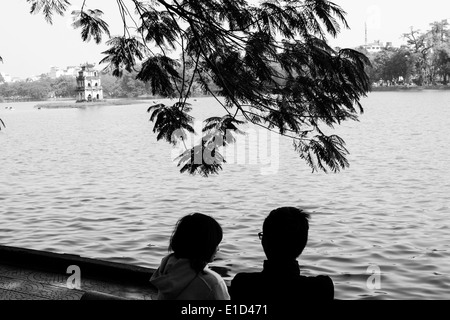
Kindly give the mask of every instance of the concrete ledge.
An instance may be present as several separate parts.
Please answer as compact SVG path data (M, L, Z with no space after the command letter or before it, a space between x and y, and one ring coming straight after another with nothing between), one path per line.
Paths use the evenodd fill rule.
M93 291L89 291L84 293L80 300L130 300L124 298L108 294L104 293L96 292Z
M76 255L54 253L36 250L5 246L0 246L0 263L16 266L24 266L38 270L62 274L66 274L68 266L75 265L81 269L84 276L112 281L111 280L120 282L124 281L128 283L140 284L144 284L148 285L148 282L155 269L101 260L86 258Z

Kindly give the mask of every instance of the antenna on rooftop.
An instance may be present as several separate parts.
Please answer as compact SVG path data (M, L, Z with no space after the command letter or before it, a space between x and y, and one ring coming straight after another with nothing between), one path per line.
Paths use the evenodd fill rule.
M365 45L367 48L368 40L368 35L367 26L367 22L365 22Z

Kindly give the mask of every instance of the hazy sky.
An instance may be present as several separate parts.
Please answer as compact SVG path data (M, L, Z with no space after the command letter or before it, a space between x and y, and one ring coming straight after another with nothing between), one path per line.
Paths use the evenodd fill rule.
M9 74L13 76L22 77L47 73L51 66L65 67L71 65L79 65L85 62L99 63L103 56L101 52L107 49L104 43L97 46L94 42L86 43L82 42L79 30L73 30L70 12L81 7L82 0L72 0L73 7L65 17L55 16L53 25L47 24L41 14L29 15L30 5L24 0L0 0L0 54L5 62L0 64L0 72ZM450 18L450 0L413 1L401 0L335 0L334 2L342 7L347 13L347 20L352 30L343 30L337 39L329 40L333 46L348 47L354 47L364 43L364 25L367 21L369 42L380 40L384 42L391 42L395 45L403 44L401 35L409 30L412 25L416 29L427 30L431 22ZM87 8L99 8L105 12L105 18L112 28L111 35L121 34L121 24L115 1L111 0L87 0Z

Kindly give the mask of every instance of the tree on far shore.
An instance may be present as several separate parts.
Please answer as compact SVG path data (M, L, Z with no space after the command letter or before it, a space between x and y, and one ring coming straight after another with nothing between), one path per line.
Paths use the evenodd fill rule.
M411 54L411 58L413 59L418 77L417 83L420 87L426 82L428 66L429 57L432 46L427 40L427 34L421 34L419 30L414 30L411 26L411 30L409 33L405 33L403 36L407 41L408 45L412 51Z
M447 20L443 20L430 23L430 29L424 32L415 29L411 27L409 32L402 34L407 43L399 48L388 46L383 48L378 52L369 53L362 45L357 50L368 56L371 62L371 66L366 69L371 83L378 85L410 85L425 86L448 85L450 80L450 25Z
M5 125L2 119L0 117L0 131L2 128L2 126L5 127ZM4 82L3 76L0 74L0 83ZM1 55L0 57L0 62L3 62Z
M0 131L2 128L2 126L5 127L5 125L2 119L0 117ZM0 75L0 82L1 84L4 80L1 74ZM2 61L1 58L0 56L0 61Z
M89 9L85 0L79 10L73 10L74 27L80 29L82 40L100 42L106 39L109 46L101 63L106 63L111 74L120 78L125 72L136 72L136 78L148 83L153 94L176 99L172 105L160 104L149 107L157 139L185 146L185 150L178 158L181 171L206 176L220 172L225 160L221 154L221 149L234 142L234 135L240 133L239 126L249 123L291 138L295 149L314 171L320 170L336 172L349 166L344 139L336 135L327 135L323 129L337 125L346 120L357 120L358 114L364 112L359 99L369 91L369 80L364 68L370 63L365 55L350 49L335 50L327 44L327 36L337 37L342 27L349 28L342 8L327 0L282 1L270 0L254 5L242 0L117 0L117 13L123 23L123 34L110 36L108 23L102 19L103 12L98 9ZM189 113L193 107L187 101L195 86L212 95L223 108L225 116L219 114L205 121L202 140L193 147L186 146L187 134L193 132L193 118ZM42 13L50 24L54 13L62 15L72 6L68 0L27 0L31 5L31 13Z

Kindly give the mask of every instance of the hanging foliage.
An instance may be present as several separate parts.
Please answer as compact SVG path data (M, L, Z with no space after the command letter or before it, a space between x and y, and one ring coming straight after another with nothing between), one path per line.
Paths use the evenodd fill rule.
M177 158L182 171L205 176L219 173L225 160L218 150L235 142L235 135L243 132L238 127L252 124L294 139L294 148L313 170L336 172L349 166L344 140L335 135L326 135L322 127L332 127L346 120L356 120L363 109L359 101L369 90L369 80L365 70L370 61L363 54L350 49L335 50L328 45L327 37L337 37L342 27L348 28L343 9L332 2L325 0L283 1L273 0L250 5L246 0L147 0L117 0L117 11L123 23L123 34L112 38L106 42L109 47L100 63L107 63L112 74L119 77L126 71L136 71L138 79L149 83L153 93L164 97L177 98L178 102L171 106L159 104L149 108L157 137L172 144L183 143L186 150ZM218 114L205 121L200 144L191 148L184 144L188 133L195 133L192 124L194 120L189 114L191 108L186 102L196 84L212 95L223 108L226 115ZM103 11L86 9L84 0L81 10L72 12L76 18L75 27L80 28L83 40L101 42L104 35L109 36L108 25L101 17ZM43 11L47 20L51 23L51 12L61 14L70 5L68 1L42 1L30 1L33 12Z

